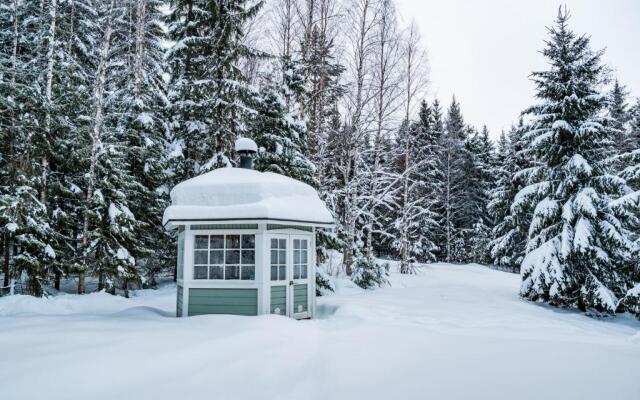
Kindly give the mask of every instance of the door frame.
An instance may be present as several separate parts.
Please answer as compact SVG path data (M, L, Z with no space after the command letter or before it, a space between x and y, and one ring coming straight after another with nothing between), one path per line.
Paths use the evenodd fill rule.
M301 319L310 318L311 314L312 301L309 292L310 285L309 281L312 274L311 261L312 263L311 248L312 243L310 235L296 234L289 234L290 257L289 268L288 303L288 308L290 311L290 316L296 319ZM303 279L294 279L294 253L295 249L293 244L294 240L305 240L307 244L307 258L306 262L307 266L307 277ZM294 308L295 294L295 285L303 285L301 284L307 285L307 298L306 311L296 313Z
M285 286L285 311L277 315L290 316L291 308L289 304L290 299L289 290L289 285L290 277L292 276L289 270L292 258L291 253L291 245L289 235L285 233L269 233L265 235L266 241L266 245L265 245L267 256L266 255L267 265L264 276L267 283L268 303L268 314L271 314L271 288L275 286ZM285 271L285 280L271 280L271 239L284 239L286 244Z

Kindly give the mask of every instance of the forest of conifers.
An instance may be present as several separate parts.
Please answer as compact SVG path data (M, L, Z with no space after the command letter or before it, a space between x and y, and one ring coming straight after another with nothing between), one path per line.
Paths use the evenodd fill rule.
M9 0L0 4L0 221L3 287L13 278L23 283L25 292L40 295L60 287L61 280L75 280L79 294L87 291L87 279L97 280L97 289L113 291L154 284L159 276L174 274L176 238L162 226L162 213L169 203L169 190L179 182L214 169L238 163L232 145L237 137L250 137L258 143L257 169L285 174L314 186L335 216L337 231L320 235L320 256L332 249L343 253L343 273L365 288L385 283L386 271L378 258L391 257L400 260L400 273L414 273L416 264L435 261L493 264L522 274L521 295L528 299L600 313L640 309L639 225L640 155L640 106L603 63L601 50L591 48L588 37L572 31L566 9L550 20L547 42L541 44L548 68L530 75L536 89L535 103L514 118L518 123L492 141L487 127L467 125L460 101L430 97L427 51L414 24L401 24L391 0Z

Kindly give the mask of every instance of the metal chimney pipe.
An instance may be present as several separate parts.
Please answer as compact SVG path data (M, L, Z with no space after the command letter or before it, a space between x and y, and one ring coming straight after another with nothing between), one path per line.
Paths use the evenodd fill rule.
M253 169L253 158L257 151L257 145L253 140L246 138L241 137L236 140L235 144L235 148L236 152L240 155L240 163L239 167L246 169Z
M240 162L239 167L245 169L253 169L253 152L241 151L243 152L239 152L240 156Z

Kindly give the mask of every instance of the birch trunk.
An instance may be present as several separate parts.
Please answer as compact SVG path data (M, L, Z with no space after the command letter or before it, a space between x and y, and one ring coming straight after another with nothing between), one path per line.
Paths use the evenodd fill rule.
M94 120L91 137L92 141L90 164L86 197L86 206L89 207L95 187L95 180L97 160L97 153L102 137L102 127L104 115L104 100L107 70L107 65L111 39L112 29L112 16L115 0L111 0L105 24L105 28L96 75L96 81L94 89L93 101L94 109ZM86 251L89 238L89 222L88 213L85 212L83 226L82 245L83 251ZM86 264L81 267L79 275L78 288L78 293L81 294L85 293L85 282Z
M45 95L45 144L51 139L51 121L52 117L51 112L52 95L53 75L53 71L55 63L54 55L55 49L57 13L57 9L58 5L57 0L51 0L49 11L50 19L50 23L48 37L47 64ZM42 168L40 201L46 205L48 180L49 160L48 158L49 146L46 144L42 158Z

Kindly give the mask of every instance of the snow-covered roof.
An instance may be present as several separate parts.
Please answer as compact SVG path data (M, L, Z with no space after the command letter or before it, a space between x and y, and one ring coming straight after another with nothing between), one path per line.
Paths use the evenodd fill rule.
M220 221L243 220L268 220L318 224L322 225L333 224L333 217L313 187L294 179L278 174L238 168L220 168L177 184L171 191L171 205L164 211L163 224L175 225L180 221Z

